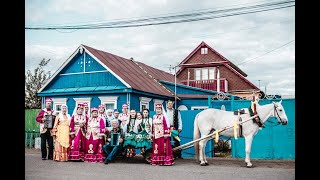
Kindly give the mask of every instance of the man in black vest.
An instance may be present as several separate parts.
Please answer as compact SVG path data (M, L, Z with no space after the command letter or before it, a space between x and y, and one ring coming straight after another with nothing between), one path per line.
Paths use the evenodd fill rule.
M177 131L178 129L179 135L182 130L182 121L181 116L179 110L174 109L173 106L173 102L172 100L168 100L167 103L167 112L166 110L167 118L166 116L168 125L169 124L168 126L174 127ZM175 147L180 146L180 142L174 138L173 137L174 141L174 145ZM178 158L182 159L181 155L181 151L180 149L177 153L177 158Z

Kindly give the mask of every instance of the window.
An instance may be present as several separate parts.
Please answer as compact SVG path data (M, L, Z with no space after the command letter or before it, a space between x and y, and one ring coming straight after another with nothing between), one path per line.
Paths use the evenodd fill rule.
M112 110L116 109L114 107L114 103L104 103L105 107L106 110L110 109Z
M101 100L101 104L104 104L105 106L106 111L108 109L113 109L111 110L117 109L117 104L118 96L102 96L98 98Z
M215 79L215 68L203 68L199 69L195 69L195 80L206 80L211 79L209 80Z
M215 72L215 69L214 68L210 68L209 71L209 78L210 80L215 79L215 75L214 77L215 73L214 75Z
M67 101L67 98L52 98L53 104L53 109L56 113L60 113L61 111L61 107L64 103L65 105Z
M151 98L143 97L141 97L139 98L140 102L140 111L142 111L144 109L149 109L149 103L151 100Z
M201 75L202 79L203 80L208 80L208 69L204 68L202 68L202 77Z
M78 104L80 104L87 103L89 108L88 113L89 117L90 115L91 109L90 111L91 107L91 99L93 98L73 98L76 102L75 108L76 106L77 108ZM72 115L71 113L70 115Z
M201 48L201 54L208 54L208 48Z
M163 102L164 100L155 99L153 100L154 102L154 112L156 108L155 109L156 105L157 104L163 104Z
M191 110L203 110L208 108L208 106L193 106L192 105Z
M195 72L195 80L201 80L201 69L196 69Z

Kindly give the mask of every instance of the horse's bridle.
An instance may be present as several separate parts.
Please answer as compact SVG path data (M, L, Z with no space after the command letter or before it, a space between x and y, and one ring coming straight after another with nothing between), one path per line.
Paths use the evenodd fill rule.
M277 117L280 121L279 123L279 121L275 124L278 125L283 123L283 121L280 116L277 110L277 107L275 103L274 106L274 115L277 115L276 119ZM268 120L268 122L275 123L273 122L272 122Z

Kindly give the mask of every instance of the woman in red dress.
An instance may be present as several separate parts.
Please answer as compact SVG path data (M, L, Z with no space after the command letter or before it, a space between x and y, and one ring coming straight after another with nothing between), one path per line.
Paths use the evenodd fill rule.
M153 116L152 127L152 140L153 138L152 148L151 165L170 165L174 164L174 159L172 151L172 148L170 140L170 130L167 126L165 117L163 113L163 109L162 104L156 104L156 115Z

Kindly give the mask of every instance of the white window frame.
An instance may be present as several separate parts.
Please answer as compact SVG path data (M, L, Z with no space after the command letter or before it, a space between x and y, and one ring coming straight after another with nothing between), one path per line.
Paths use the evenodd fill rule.
M209 68L208 73L208 78L209 80L213 80L216 79L215 76L215 68ZM214 71L213 72L213 77L214 78L210 77L210 70Z
M60 113L60 111L57 111L56 107L57 105L61 105L66 104L68 98L51 98L53 102L53 108L52 108L56 113Z
M151 98L143 97L139 97L140 103L140 109L141 113L143 109L142 110L142 105L145 105L148 110L149 108L149 102L153 99Z
M103 104L114 104L114 109L117 109L117 103L119 96L101 96L97 98L101 99L100 100L102 105Z
M209 78L209 69L207 68L201 68L201 80L208 80ZM206 76L204 76L204 72L206 69L207 72Z
M153 100L154 104L154 112L156 109L156 104L163 104L164 100L156 99Z
M202 72L201 68L197 68L196 70L195 68L195 74L194 72L195 76L195 80L201 80L201 76L202 78L201 73L202 75L201 70ZM196 72L199 71L200 72L199 77Z
M196 110L194 109L201 110L208 109L208 106L193 106L192 105L191 110Z
M207 47L203 47L202 49L201 47L201 54L208 54L208 48Z
M76 104L75 108L76 107L77 107L79 103L87 103L89 108L88 112L88 116L90 116L91 110L91 99L93 98L88 97L90 98L72 98L75 100Z

